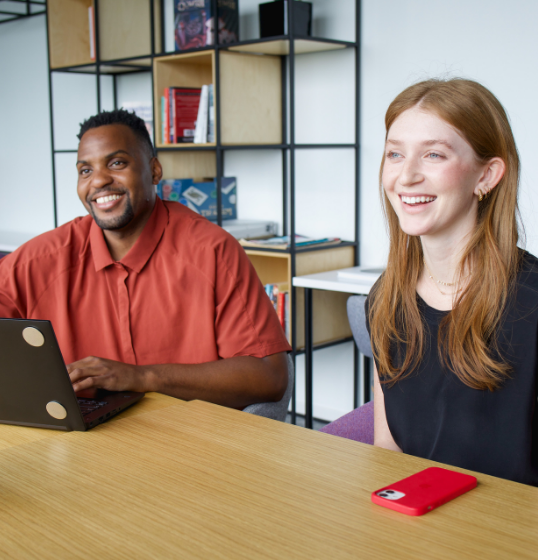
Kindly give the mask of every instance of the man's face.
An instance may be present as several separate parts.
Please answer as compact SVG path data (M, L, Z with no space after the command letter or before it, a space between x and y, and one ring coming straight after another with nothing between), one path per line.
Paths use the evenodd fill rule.
M150 155L150 151L129 127L119 124L96 127L87 131L80 140L77 165L78 175L77 193L80 199L99 227L104 230L120 230L127 233L145 223L151 214L155 200L155 185L160 179L162 172L159 162Z

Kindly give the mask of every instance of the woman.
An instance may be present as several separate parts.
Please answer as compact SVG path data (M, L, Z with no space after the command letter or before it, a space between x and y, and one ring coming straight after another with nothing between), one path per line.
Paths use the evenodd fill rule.
M538 334L538 259L518 248L517 197L519 173L519 158L506 113L496 98L484 86L469 80L455 79L446 81L428 80L405 89L391 104L386 115L386 145L381 170L381 188L390 235L388 267L367 300L367 313L376 366L374 390L375 445L524 483L538 485L538 419L537 406Z

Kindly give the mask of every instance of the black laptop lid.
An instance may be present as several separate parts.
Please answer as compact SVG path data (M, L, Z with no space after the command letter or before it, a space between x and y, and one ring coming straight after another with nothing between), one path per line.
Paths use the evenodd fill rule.
M4 423L69 430L85 430L86 427L56 339L50 321L45 321L18 319L0 319L0 423ZM56 418L52 416L63 416L66 411L66 418Z

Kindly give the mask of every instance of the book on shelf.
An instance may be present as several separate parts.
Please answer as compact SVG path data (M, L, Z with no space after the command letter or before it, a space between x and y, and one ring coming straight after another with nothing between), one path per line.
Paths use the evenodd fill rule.
M282 282L283 283L267 284L264 287L266 292L277 314L280 323L289 341L290 340L289 317L289 287L288 283Z
M212 0L174 0L174 33L175 51L181 51L215 44L215 20L212 10ZM218 20L218 31L219 43L230 43L237 42L239 37L239 23L238 4L237 0L217 0Z
M162 132L162 144L192 143L194 139L196 121L200 102L201 88L166 87L161 100Z
M215 142L214 103L213 84L208 84L200 88L168 87L164 89L164 94L161 98L161 110L162 126L161 135L163 144L200 143Z
M217 191L215 178L208 178L198 179L188 178L186 179L168 179L160 181L156 188L157 195L163 200L179 202L185 205L195 212L213 221L217 221ZM237 183L235 177L221 177L222 215L223 220L237 219Z
M240 242L244 247L261 248L266 248L284 250L290 248L290 236L280 236L266 239L252 240L241 239ZM311 246L318 246L337 245L343 241L339 238L334 237L316 238L311 238L296 234L295 239L295 244L296 248L303 248Z
M171 116L172 128L171 143L192 143L195 132L195 124L200 102L201 88L183 88L175 87L170 89L172 89L170 101L172 110Z
M203 85L201 89L201 94L198 109L196 122L194 136L194 143L199 144L207 142L208 130L208 106L209 100L208 89L208 85Z
M89 34L90 58L92 61L96 61L96 52L95 29L95 23L94 8L93 4L88 7L88 12Z
M214 88L213 84L208 84L208 125L207 142L212 143L216 142L215 129L215 115L214 92Z

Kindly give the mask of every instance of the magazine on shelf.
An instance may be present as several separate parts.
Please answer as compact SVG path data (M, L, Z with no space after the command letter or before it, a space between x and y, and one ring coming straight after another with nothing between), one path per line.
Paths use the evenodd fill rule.
M290 248L290 236L281 236L267 239L251 240L242 239L240 242L244 247L253 247L277 249L281 250ZM296 248L303 248L311 246L318 246L337 245L343 241L339 238L334 237L318 238L311 238L296 234L295 239L295 244Z
M174 0L174 42L176 51L181 51L213 45L215 41L215 25L212 10L212 0ZM239 27L238 4L237 0L218 0L218 29L219 43L230 43L237 42L239 37Z

